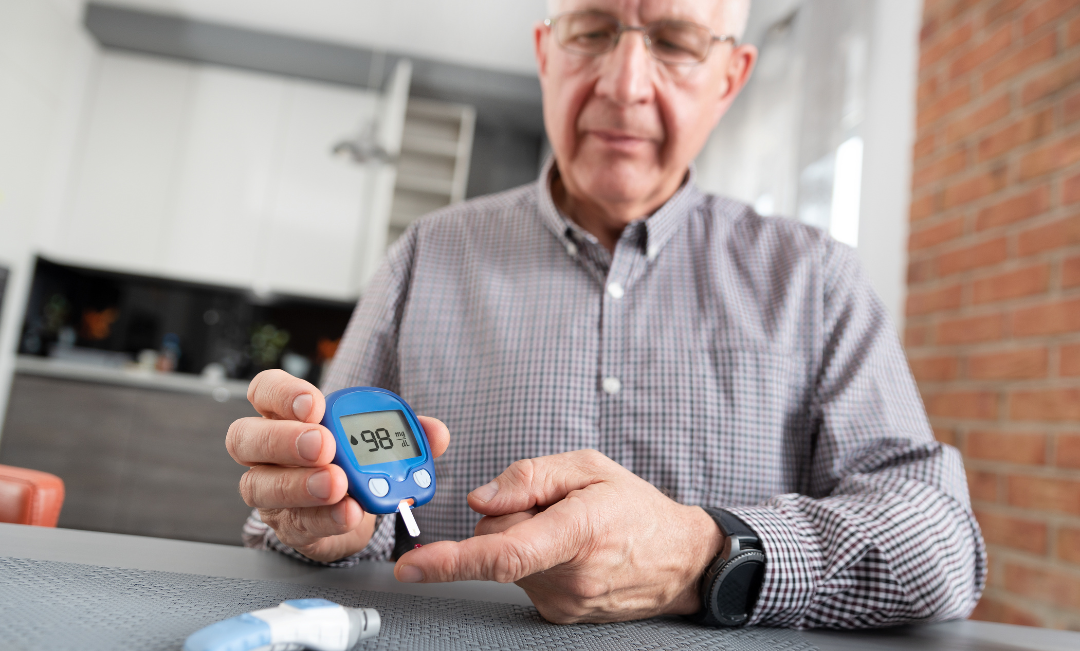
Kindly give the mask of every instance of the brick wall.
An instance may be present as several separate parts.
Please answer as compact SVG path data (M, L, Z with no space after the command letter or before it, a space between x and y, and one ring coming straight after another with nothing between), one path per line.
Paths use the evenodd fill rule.
M926 0L922 33L911 220L905 338L909 358L937 436L964 452L974 507L990 549L990 582L975 618L1080 630L1080 0Z

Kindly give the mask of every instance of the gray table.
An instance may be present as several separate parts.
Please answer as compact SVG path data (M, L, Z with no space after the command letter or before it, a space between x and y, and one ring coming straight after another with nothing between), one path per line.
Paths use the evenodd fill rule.
M275 554L221 545L104 533L0 524L0 556L73 563L140 570L173 572L219 577L276 581L333 588L345 588L524 605L531 603L518 586L483 582L464 582L452 584L401 584L394 580L391 563L365 563L350 569L331 569L305 565ZM867 632L803 632L804 637L822 650L876 650L926 649L1002 651L1020 649L1075 651L1080 648L1080 634L1016 626L969 621L957 621L937 624Z

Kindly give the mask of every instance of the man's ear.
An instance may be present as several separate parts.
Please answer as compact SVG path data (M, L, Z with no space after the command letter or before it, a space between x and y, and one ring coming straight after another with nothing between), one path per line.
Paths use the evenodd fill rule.
M543 78L546 72L548 56L547 50L550 40L546 38L550 28L542 22L538 22L534 27L534 41L535 55L538 67L538 76Z
M729 59L727 69L722 79L716 107L717 111L716 119L718 121L731 105L748 81L758 58L758 51L754 45L745 44L735 48Z

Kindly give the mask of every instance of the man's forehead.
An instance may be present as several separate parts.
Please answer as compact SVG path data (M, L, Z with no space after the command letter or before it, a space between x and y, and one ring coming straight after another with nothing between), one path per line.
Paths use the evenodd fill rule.
M730 4L738 4L749 0L550 0L549 5L552 14L578 10L592 9L606 11L626 20L632 18L645 22L666 18L684 19L710 26L715 30L728 30L734 27L726 24L726 10Z

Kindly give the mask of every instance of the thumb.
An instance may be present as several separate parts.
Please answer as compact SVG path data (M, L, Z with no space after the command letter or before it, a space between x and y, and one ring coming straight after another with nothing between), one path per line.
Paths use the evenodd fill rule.
M521 512L535 507L542 509L563 499L570 493L607 480L619 466L607 457L594 450L580 450L561 454L522 460L513 463L501 474L489 483L474 490L468 496L469 507L482 515L495 516Z

